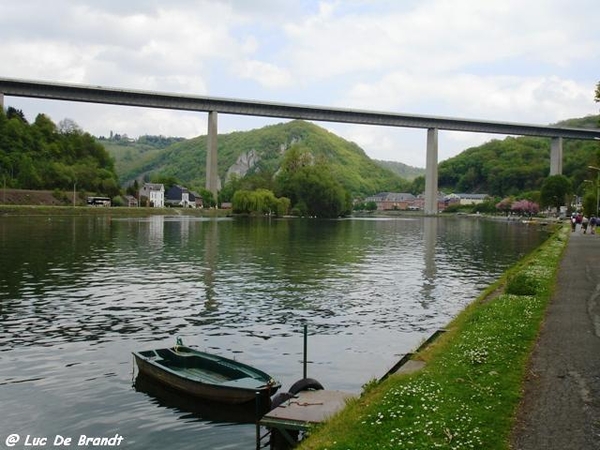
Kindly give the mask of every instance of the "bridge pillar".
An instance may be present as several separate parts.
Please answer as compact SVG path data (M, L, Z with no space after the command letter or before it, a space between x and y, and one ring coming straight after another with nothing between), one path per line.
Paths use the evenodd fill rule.
M555 137L551 139L550 172L550 176L555 175L562 175L563 144L563 137Z
M425 214L438 214L438 202L437 198L438 184L438 128L429 128L427 131L427 145L426 162L425 185L425 199L424 210Z
M3 109L4 107L4 95L1 91L0 93L0 108Z
M206 189L212 193L215 201L219 200L218 199L219 182L217 164L217 135L218 131L217 122L217 111L210 111L208 117L207 149L206 162Z

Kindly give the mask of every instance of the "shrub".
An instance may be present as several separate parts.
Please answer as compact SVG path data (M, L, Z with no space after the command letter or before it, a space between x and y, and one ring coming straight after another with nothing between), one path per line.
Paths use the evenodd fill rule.
M538 286L536 280L525 273L521 272L509 278L505 290L506 294L517 295L536 295Z

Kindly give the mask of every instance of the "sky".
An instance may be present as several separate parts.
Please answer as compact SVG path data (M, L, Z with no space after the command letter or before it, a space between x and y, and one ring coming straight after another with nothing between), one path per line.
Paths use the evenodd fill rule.
M594 100L595 85L600 81L600 2L596 0L294 0L52 0L0 0L0 77L273 102L544 125L600 112ZM175 111L6 97L5 104L22 110L30 121L43 112L56 123L68 117L94 136L109 136L111 132L136 137L144 134L188 137L207 134L207 114ZM362 147L369 157L425 168L426 130L318 122L320 126ZM483 142L506 136L440 131L438 153L440 162ZM219 114L219 133L248 130L288 120Z

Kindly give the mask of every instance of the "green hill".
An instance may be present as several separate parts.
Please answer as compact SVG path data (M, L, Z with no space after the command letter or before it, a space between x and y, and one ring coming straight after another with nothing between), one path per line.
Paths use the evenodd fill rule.
M508 137L503 140L492 140L480 146L467 149L458 155L439 164L439 186L441 190L458 192L485 193L500 197L520 194L524 192L539 191L544 180L549 175L550 165L550 140L546 138L524 137ZM590 176L588 165L598 165L600 160L600 144L595 141L587 141L565 140L563 144L563 175L570 179L575 190ZM571 119L561 122L561 126L576 128L598 128L600 116L589 116L581 119Z
M218 134L218 174L223 185L233 176L238 178L249 177L261 178L266 184L279 169L285 152L293 146L301 146L310 152L315 159L326 161L331 171L331 176L338 181L354 196L365 196L381 191L406 191L410 184L392 171L382 167L368 157L358 145L343 139L312 123L295 120L249 131ZM165 148L159 148L146 142L141 144L137 142L102 142L114 158L121 183L126 184L143 177L171 177L192 188L200 188L205 185L206 169L206 135L174 143Z
M285 152L293 146L302 146L316 158L324 158L331 168L331 174L354 196L365 196L382 191L416 191L421 184L416 183L424 176L424 169L411 167L401 163L371 160L359 146L335 135L312 123L297 120L248 131L218 135L218 173L223 186L233 176L250 180L250 188L267 187L279 169ZM550 161L550 143L548 139L529 137L508 137L502 140L495 139L476 147L469 148L458 155L440 163L439 180L440 191L485 193L500 197L538 191L549 173ZM206 135L191 139L143 137L134 142L126 139L101 141L114 159L121 184L131 183L134 179L162 177L174 179L192 188L201 189L205 184L206 156ZM590 174L586 166L600 164L598 142L564 140L563 174L571 180L576 190ZM577 128L598 128L600 116L588 116L583 118L568 119L556 125Z
M411 181L420 176L425 176L425 169L411 166L398 162L394 161L374 160L377 164L393 172L399 176L407 180Z
M100 192L113 196L119 193L120 187L118 183L113 161L102 145L98 144L94 137L80 129L73 121L66 119L60 122L58 126L43 114L38 114L32 124L28 123L23 112L9 106L6 110L0 109L0 174L5 188L43 190Z

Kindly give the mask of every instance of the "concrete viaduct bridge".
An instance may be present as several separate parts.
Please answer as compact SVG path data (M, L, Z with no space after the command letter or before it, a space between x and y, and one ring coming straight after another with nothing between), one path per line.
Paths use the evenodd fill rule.
M196 96L135 90L127 90L97 86L91 86L0 78L0 106L4 106L4 96L26 97L33 98L166 109L208 112L207 163L206 188L216 196L218 187L217 162L217 113L304 120L427 129L426 160L425 214L434 214L438 212L437 197L438 171L438 130L445 130L512 135L547 137L551 139L550 175L562 174L563 139L600 140L600 130L568 128L515 123L473 120L456 118L411 115L394 113L278 103Z

